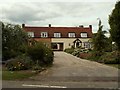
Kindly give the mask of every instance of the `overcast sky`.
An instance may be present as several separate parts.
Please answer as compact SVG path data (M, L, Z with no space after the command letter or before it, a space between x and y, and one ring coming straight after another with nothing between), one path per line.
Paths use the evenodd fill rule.
M71 1L64 2L64 0L60 1L51 1L45 0L44 2L40 2L37 0L28 0L30 1L25 0L21 0L18 2L14 0L10 1L6 0L2 1L0 1L0 12L3 14L0 14L0 20L2 20L4 22L12 23L16 24L20 24L25 23L26 25L35 26L48 26L48 24L51 24L53 26L71 26L75 27L81 25L87 26L92 25L93 27L93 32L96 32L97 30L98 22L97 18L100 18L102 21L103 26L104 24L104 28L105 30L109 29L108 18L108 17L111 13L111 12L114 8L115 4L117 0L107 0L106 2L101 0L102 1L96 0L98 1L93 0L88 2L86 0L82 1L83 0L77 1L75 1L75 0L71 2Z

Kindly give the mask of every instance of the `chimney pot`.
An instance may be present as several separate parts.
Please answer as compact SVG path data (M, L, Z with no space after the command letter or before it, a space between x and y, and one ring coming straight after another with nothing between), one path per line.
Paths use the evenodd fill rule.
M92 28L92 25L89 25L90 28Z
M51 24L49 24L49 27L51 27Z
M22 28L26 27L25 26L25 24L22 24Z

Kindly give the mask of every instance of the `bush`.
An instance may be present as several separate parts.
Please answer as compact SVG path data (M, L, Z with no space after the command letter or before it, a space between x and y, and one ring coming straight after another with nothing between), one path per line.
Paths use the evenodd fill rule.
M80 53L80 58L85 59L89 59L87 58L91 57L91 53Z
M64 52L72 54L74 52L74 48L68 48L64 50Z
M41 70L42 68L39 64L35 64L32 68L34 70Z
M22 54L24 54L19 51L11 50L3 50L2 57L2 61L6 61L12 58L14 58Z
M80 48L77 48L73 50L75 51L71 54L78 57L79 57L81 50Z
M19 56L13 59L8 60L5 65L7 69L7 70L11 71L20 70L26 70L32 68L32 67L34 64L34 62L28 57L24 55L20 55L22 56Z
M68 48L64 50L66 52L78 57L80 56L80 53L88 53L88 52L92 50L90 49L85 49L80 47L78 48Z
M34 45L29 47L27 51L27 55L38 64L41 66L48 66L52 64L53 63L53 59L54 55L52 50L47 47L45 47L47 46L42 43L37 43Z
M46 66L52 65L54 56L54 54L52 50L48 48L44 48L44 56L43 61Z
M98 53L98 52L90 50L86 51L85 51L80 54L80 57L88 60L100 62L99 61L100 56L96 54Z
M118 58L117 53L118 52L108 52L106 53L100 57L100 61L106 64L118 64L120 60L120 58Z
M41 72L42 71L47 69L45 67L41 67L39 64L35 64L32 68L32 69L38 71L36 72Z
M9 59L14 58L19 55L20 55L21 52L19 50L21 47L21 45L29 43L28 42L28 38L29 40L27 33L23 30L22 29L19 25L7 24L3 24L5 23L0 22L2 26L2 52L3 50L2 55L2 60L7 61Z
M96 53L96 51L94 51L89 54L91 54L89 58L88 56L86 59L99 62L99 63L112 64L118 64L120 62L120 58L118 56L116 51L114 52L103 52L105 53L100 56L99 57Z
M90 49L81 49L82 54L83 53L87 53L91 51Z

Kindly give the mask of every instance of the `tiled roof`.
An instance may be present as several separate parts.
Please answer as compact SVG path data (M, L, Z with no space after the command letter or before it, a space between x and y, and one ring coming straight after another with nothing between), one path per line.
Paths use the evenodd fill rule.
M75 32L76 37L80 37L80 33L85 32L87 32L88 36L88 37L92 37L92 27L38 27L24 26L23 29L28 32L34 32L34 36L36 37L40 37L40 33L43 32L48 32L48 37L54 37L54 32L60 32L61 33L61 37L68 37L68 33L71 32Z

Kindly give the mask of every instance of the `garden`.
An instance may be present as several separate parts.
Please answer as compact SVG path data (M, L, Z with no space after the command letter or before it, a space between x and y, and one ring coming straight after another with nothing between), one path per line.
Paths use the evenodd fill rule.
M115 67L120 69L119 64L120 59L118 58L117 51L107 52L103 52L105 53L100 56L96 56L96 52L95 51L91 49L75 48L76 49L70 48L68 48L63 51L70 54L72 54L74 56L78 57L79 58L88 60L93 61L95 61L99 63L104 64Z
M120 47L118 39L116 41L118 42L114 42L114 39L113 41L112 37L107 37L104 35L108 32L104 31L102 31L103 26L101 20L99 20L99 24L98 25L99 29L98 29L97 33L95 33L93 34L91 39L90 40L92 44L92 48L90 49L86 49L82 47L75 48L73 47L65 49L64 51L73 55L79 57L83 59L94 61L104 64L112 66L119 68L120 68L119 63L120 65ZM112 36L112 32L111 35Z
M2 28L3 31L1 32L3 33L2 38L2 52L3 50L2 58L2 62L5 62L2 65L2 79L5 80L9 80L24 79L32 76L37 74L42 71L47 69L47 68L51 67L53 63L54 55L53 51L48 47L47 47L46 43L41 42L37 42L34 40L23 30L22 29L19 25L5 24L1 22Z

